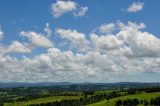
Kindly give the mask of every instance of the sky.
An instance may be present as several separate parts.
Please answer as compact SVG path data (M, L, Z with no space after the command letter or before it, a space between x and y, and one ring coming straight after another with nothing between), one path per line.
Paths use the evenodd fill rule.
M160 82L160 33L159 29L160 27L160 13L158 13L160 1L158 0L83 0L37 0L12 0L0 0L0 74L0 82Z

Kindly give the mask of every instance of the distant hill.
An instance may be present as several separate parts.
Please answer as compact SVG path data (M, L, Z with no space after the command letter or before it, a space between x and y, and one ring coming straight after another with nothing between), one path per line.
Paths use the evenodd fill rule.
M0 83L0 88L8 88L12 87L10 88L17 87L34 87L38 86L39 87L50 86L54 86L67 85L71 85L71 83L67 82L59 82L61 83L57 82L44 82L34 83L30 83L16 82L9 82L7 83Z
M108 83L89 83L91 82L78 83L62 82L47 82L31 83L15 82L10 82L6 83L0 83L0 88L8 88L23 87L39 87L54 86L65 86L76 87L80 86L82 88L86 88L91 89L89 88L105 89L111 89L126 88L135 88L139 87L139 88L156 86L160 86L160 83L149 83L133 82L124 82Z

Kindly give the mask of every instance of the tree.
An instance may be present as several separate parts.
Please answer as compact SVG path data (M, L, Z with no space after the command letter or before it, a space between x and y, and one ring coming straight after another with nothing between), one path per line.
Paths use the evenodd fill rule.
M149 104L148 101L144 100L144 106L147 106Z
M122 104L122 100L118 100L117 102L116 100L116 106L121 106Z
M139 100L136 98L134 98L133 101L133 105L138 105L139 104Z

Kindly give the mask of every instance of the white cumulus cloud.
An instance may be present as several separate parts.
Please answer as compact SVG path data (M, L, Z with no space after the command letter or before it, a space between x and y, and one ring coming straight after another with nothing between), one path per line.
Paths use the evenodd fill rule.
M73 45L78 45L77 48L84 48L85 45L91 49L86 49L83 53L75 50L75 49L67 49L68 44L63 47L63 49L55 47L47 46L53 43L46 43L47 40L38 37L45 37L44 35L33 32L21 32L21 35L27 37L30 42L35 45L42 47L47 47L46 52L35 55L32 57L25 57L20 58L13 56L10 54L1 52L2 51L7 49L14 52L22 52L27 51L26 45L17 41L13 41L9 46L0 45L0 72L0 81L15 81L34 82L51 81L55 81L59 82L61 81L80 82L78 81L85 82L83 81L99 82L104 81L102 82L121 80L116 78L121 78L130 74L149 73L160 73L160 40L157 36L150 33L142 30L142 29L146 27L144 23L135 23L130 21L126 24L119 21L113 25L115 25L116 31L110 32L110 34L98 34L92 33L88 36L89 38L87 39L87 35L76 30L58 28L56 31L57 36L63 41L59 40L55 45L59 45L57 43L64 43L64 39L69 41Z
M65 29L59 28L56 30L56 34L60 36L61 38L66 39L71 42L72 47L80 47L80 48L83 52L85 49L88 49L88 40L86 38L84 33L78 32L77 30ZM84 50L82 50L83 48Z
M137 12L143 9L144 5L144 3L142 2L132 2L134 3L127 8L127 12Z
M97 29L103 34L110 33L114 31L115 29L115 25L116 24L112 23L105 24L107 23L103 24Z
M22 53L31 53L31 50L26 46L18 41L13 41L11 45L8 46L7 51L8 52Z
M136 24L137 23L128 22L128 25L123 25L125 24L121 22L119 23L118 24L118 25L121 31L116 34L116 37L124 42L125 46L129 47L129 48L133 51L131 52L135 54L131 54L135 56L150 57L150 56L152 57L157 56L159 55L158 51L159 52L160 43L160 39L153 35L147 32L143 32L139 30L144 28L145 28L145 27L144 23Z
M7 53L31 53L32 52L30 48L26 45L18 41L12 41L12 43L11 44L6 46L7 45L0 45L0 51L1 49L0 53L6 54Z
M124 42L120 40L115 37L116 36L111 35L105 36L103 35L99 36L95 34L91 34L90 37L95 49L98 49L105 50L119 48L123 43Z
M52 41L46 37L42 34L37 33L32 31L26 32L22 31L21 30L20 35L28 38L28 39L33 45L46 48L52 47L53 45Z
M54 17L58 17L66 13L72 12L70 13L72 13L76 16L84 16L86 13L88 9L88 7L79 7L78 4L73 1L67 1L61 0L57 0L55 4L54 2L51 6L52 13Z

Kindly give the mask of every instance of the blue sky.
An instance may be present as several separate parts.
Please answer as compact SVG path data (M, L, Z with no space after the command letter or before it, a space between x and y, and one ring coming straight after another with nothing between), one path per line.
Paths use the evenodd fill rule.
M107 82L130 81L153 82L159 82L160 57L159 53L160 45L160 34L159 30L160 26L160 15L158 11L160 9L159 5L160 1L158 0L151 1L151 0L106 0L77 0L73 1L53 0L29 0L0 0L0 23L1 27L0 34L0 71L4 74L0 75L0 80L6 82L18 81L31 82L56 81L58 82L63 81L88 82L86 81L95 82Z
M110 1L102 0L100 2L96 0L91 2L92 1L85 0L87 1L82 1L78 0L76 1L79 5L84 6L86 6L91 9L87 12L87 14L88 18L84 17L74 17L70 14L66 14L63 16L58 18L54 18L51 14L51 12L50 5L56 1L57 0L39 0L38 4L36 0L26 0L28 1L22 0L23 1L16 0L12 1L8 0L1 0L0 3L0 8L1 6L0 13L0 17L1 17L0 21L1 25L6 32L5 32L7 37L7 35L12 35L5 38L7 43L8 42L18 36L16 36L19 30L33 30L42 31L43 27L46 22L49 22L52 29L59 27L68 28L74 28L82 32L88 33L98 25L100 25L103 23L117 22L115 21L120 20L123 22L127 22L129 21L138 22L136 23L142 22L146 24L146 30L156 35L160 35L158 27L160 27L160 21L159 23L160 14L158 14L159 7L159 3L160 1L156 0L152 1L148 0L142 0L139 2L145 2L143 11L140 11L136 13L128 13L120 11L120 9L125 8L126 8L131 4L137 0L122 1L124 0L118 1L114 1L108 0Z

